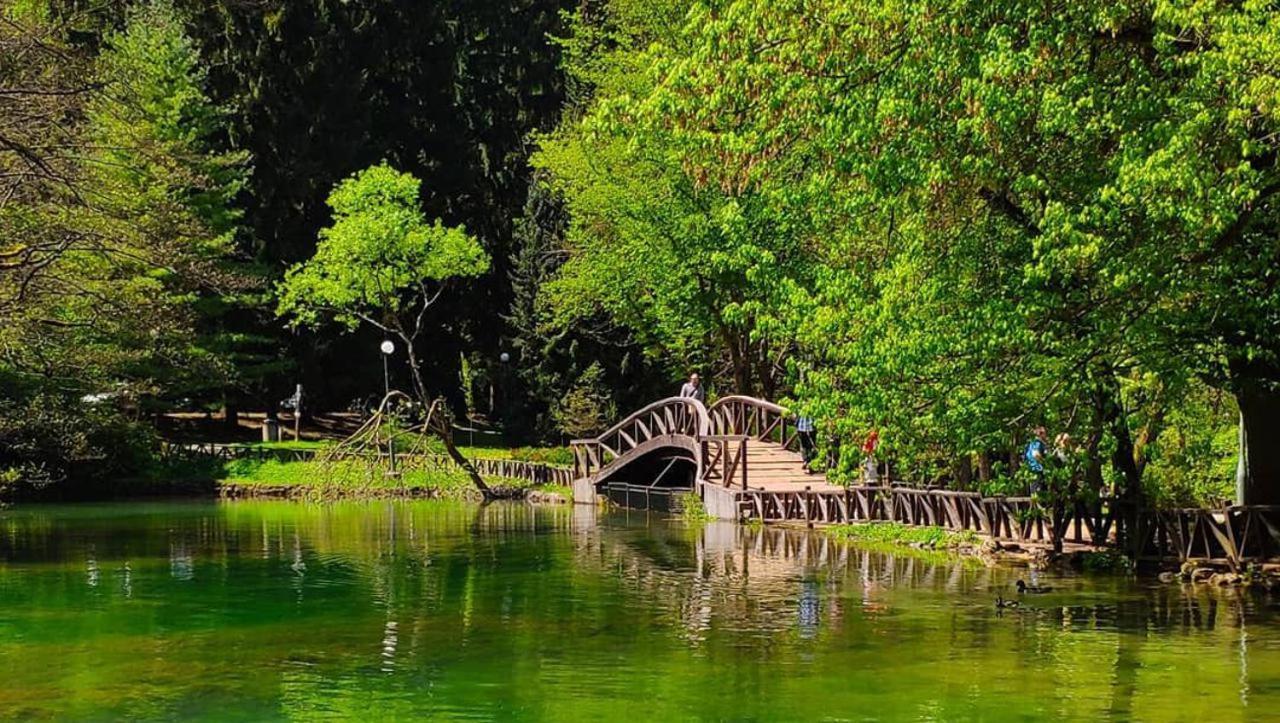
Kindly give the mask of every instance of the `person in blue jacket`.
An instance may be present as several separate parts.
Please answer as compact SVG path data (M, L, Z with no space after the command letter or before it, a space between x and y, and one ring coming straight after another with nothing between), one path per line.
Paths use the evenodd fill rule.
M1049 448L1047 442L1047 429L1042 425L1038 425L1034 431L1035 436L1028 444L1024 454L1025 461L1035 478L1031 483L1029 493L1034 496L1044 488L1044 464L1049 454Z

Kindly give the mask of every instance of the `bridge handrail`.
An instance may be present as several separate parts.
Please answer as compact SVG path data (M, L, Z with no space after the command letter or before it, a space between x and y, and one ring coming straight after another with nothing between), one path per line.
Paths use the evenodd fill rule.
M731 404L740 402L770 410L771 411L783 414L790 414L788 409L776 403L766 400L746 395L729 395L719 398L708 407L708 412L713 412L718 409Z
M754 440L773 443L794 451L799 447L799 436L788 410L774 402L742 395L729 395L706 407L698 400L686 397L671 397L654 402L634 412L596 437L572 440L575 475L581 479L606 474L632 452L656 437L673 435L685 438L694 445L694 455L699 479L708 480L714 478L722 484L746 487L747 473L747 440ZM679 417L672 417L673 408L678 409Z
M773 402L744 395L730 395L717 400L708 409L712 431L717 434L746 434L758 440L780 443L786 449L796 451L799 445L799 439L792 424L790 435L787 430L793 416L788 409Z
M603 469L610 461L603 458L601 449L618 458L624 456L627 450L656 435L646 422L655 423L663 412L672 408L679 408L681 413L693 413L694 429L681 432L697 441L711 434L710 418L706 407L698 399L675 396L656 401L632 413L594 438L573 440L570 444L575 456L574 472L583 478ZM687 420L666 419L675 426L682 427ZM675 433L675 429L666 429L665 434Z
M652 403L634 412L596 437L594 441L601 442L611 435L631 424L637 419L662 407L683 405L693 407L699 419L699 426L698 436L703 436L710 433L710 420L707 407L701 402L694 398L673 396Z

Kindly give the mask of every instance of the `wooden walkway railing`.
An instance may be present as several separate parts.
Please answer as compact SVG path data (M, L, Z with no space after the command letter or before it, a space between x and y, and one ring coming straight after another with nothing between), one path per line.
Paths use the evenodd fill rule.
M973 492L893 486L808 487L797 490L749 489L748 444L757 442L797 451L798 433L787 409L771 402L743 396L724 397L707 408L695 400L677 397L661 400L634 413L596 438L572 441L575 461L571 474L575 479L601 480L630 461L660 448L685 450L697 469L697 481L720 487L740 519L773 522L835 523L887 521L973 532L1000 541L1046 544L1058 539L1068 543L1122 547L1136 559L1195 559L1219 561L1233 565L1280 556L1280 506L1228 506L1217 509L1151 510L1109 498L1075 502L1056 510L1041 509L1030 496L986 496Z
M777 444L791 451L799 451L799 437L790 414L784 407L768 401L744 396L729 396L718 399L708 409L712 434L721 435L745 435L755 440Z
M744 490L748 488L747 450L748 436L737 434L718 434L705 436L700 440L701 450L701 465L699 477L703 482L716 484L727 487L736 486Z
M1056 536L1068 543L1121 548L1137 560L1201 560L1218 562L1237 567L1249 562L1272 559L1280 555L1280 506L1228 506L1218 509L1200 508L1161 510L1137 507L1118 499L1104 498L1091 502L1079 501L1058 510L1042 509L1029 497L984 497L976 492L904 487L852 486L839 493L805 491L789 492L748 491L736 493L742 519L776 522L835 523L889 521L916 526L936 526L955 531L969 531L1003 542L1050 544Z

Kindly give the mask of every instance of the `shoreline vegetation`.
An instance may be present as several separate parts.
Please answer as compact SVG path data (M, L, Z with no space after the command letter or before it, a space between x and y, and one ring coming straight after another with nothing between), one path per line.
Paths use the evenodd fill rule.
M475 445L460 444L455 446L467 460L510 460L562 466L570 466L573 461L572 451L566 447ZM333 449L340 444L340 440L289 440L274 442L232 442L218 445L231 450L238 450L270 452L299 452L320 454ZM443 444L433 437L424 441L422 452L443 457L446 453ZM397 453L407 453L413 445L405 439L396 444ZM200 445L208 443L192 441L186 444ZM182 442L172 442L176 446L182 446Z
M280 497L293 499L322 500L361 498L480 498L466 472L460 469L422 468L406 465L393 473L383 465L358 460L320 461L294 461L239 459L222 463L215 484L219 497ZM516 498L552 501L568 501L564 488L535 484L518 478L494 477L486 479L500 498Z
M870 550L888 552L909 551L931 556L957 557L992 564L998 559L1006 559L995 544L971 531L954 531L939 527L914 527L895 522L868 522L864 523L834 525L824 528L822 532L839 540L849 542Z
M328 461L323 455L337 445L336 441L268 442L219 445L241 453L228 456L208 454L176 455L152 460L136 474L102 479L86 478L80 482L33 490L0 487L0 504L43 502L68 502L141 497L182 496L236 498L275 498L314 501L346 499L426 498L480 499L480 495L464 470L443 459L443 452L428 444L424 456L399 456L393 472L384 458L356 456ZM569 490L562 486L497 474L485 476L498 498L560 503L569 501ZM460 447L464 455L472 461L510 461L555 467L569 451L562 448ZM295 452L313 453L309 456L293 457Z

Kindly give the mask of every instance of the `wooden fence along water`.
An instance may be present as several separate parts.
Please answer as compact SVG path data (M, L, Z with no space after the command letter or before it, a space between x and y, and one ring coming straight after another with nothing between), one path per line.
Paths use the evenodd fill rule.
M1066 543L1121 548L1138 560L1207 560L1237 566L1280 556L1280 506L1226 506L1219 509L1192 508L1159 510L1139 506L1114 498L1102 498L1092 502L1080 501L1056 510L1042 508L1030 497L983 496L979 493L898 486L851 486L838 493L805 490L790 492L754 490L732 492L741 521L821 523L894 522L916 526L935 526L954 531L970 531L1000 542L1051 544L1056 536Z
M210 443L164 443L161 448L161 459L166 460L182 459L186 460L203 459L226 461L241 459L288 462L314 460L320 450L310 449L270 448ZM476 458L469 460L482 477L518 479L541 485L571 486L573 478L573 468L523 460ZM458 470L459 466L444 454L407 454L397 453L396 463L413 469L446 470ZM370 457L387 457L385 452L377 453L369 452Z

